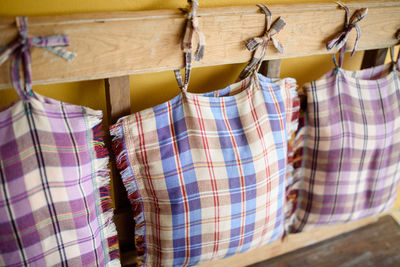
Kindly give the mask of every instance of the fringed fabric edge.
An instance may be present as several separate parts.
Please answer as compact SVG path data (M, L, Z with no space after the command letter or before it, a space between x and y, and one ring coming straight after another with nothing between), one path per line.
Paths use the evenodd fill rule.
M123 130L122 120L116 124L110 127L110 133L113 138L112 146L116 159L117 170L120 172L123 183L127 191L133 214L135 223L135 243L137 254L137 266L144 266L146 259L146 246L145 237L146 231L143 205L141 196L138 189L135 178L137 175L135 174L133 169L130 165L125 144L124 129Z
M95 157L94 161L96 185L100 202L95 203L100 206L101 212L100 219L102 223L100 226L104 234L103 247L107 246L108 262L106 260L106 266L114 267L115 266L121 266L118 240L116 228L113 219L113 210L110 186L110 171L108 167L109 159L109 155L103 139L104 133L102 128L101 117L102 116L89 119L89 127L91 127L93 136L92 141Z
M297 83L295 79L285 79L285 85L287 91L288 97L290 100L289 104L290 106L287 110L291 111L288 115L292 117L287 118L288 122L287 127L287 136L288 140L287 145L287 166L285 182L285 189L287 193L290 186L293 181L294 169L294 151L293 147L299 123L300 100L298 96L297 89ZM285 219L290 212L287 209L287 205L290 204L290 199L288 198L288 194L286 194L285 204ZM286 222L285 223L285 229L282 238L283 241L287 235Z
M293 111L290 129L289 132L290 133L288 145L288 165L286 193L285 223L285 229L283 239L289 234L294 232L292 228L295 220L298 202L301 171L303 155L303 150L305 138L304 132L305 128L305 114L301 106L301 102L302 88L292 87L291 90L292 97L294 98L293 107Z
M294 137L298 128L299 122L299 121L300 99L299 99L296 89L297 91L297 83L295 82L292 84L290 84L290 92L292 100L292 115L290 124L289 135L290 138Z
M291 114L290 112L291 118L288 118L289 123L288 124L288 142L287 155L288 161L287 166L286 185L290 185L293 179L294 163L294 151L293 147L295 138L299 123L299 117L300 101L296 90L298 85L294 82L288 84L289 88L289 96L291 100L291 108L290 106Z

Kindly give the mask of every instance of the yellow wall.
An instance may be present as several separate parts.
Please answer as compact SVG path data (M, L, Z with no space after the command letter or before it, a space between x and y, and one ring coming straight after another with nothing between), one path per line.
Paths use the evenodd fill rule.
M160 9L173 9L186 6L186 0L147 0L143 1L133 0L70 0L66 1L52 0L1 0L0 7L0 16L33 15L49 15L88 12L121 11L126 11ZM178 94L179 90L174 79L173 71L141 75L135 75L131 77L131 95L132 111L137 111L165 101ZM69 83L53 85L35 86L34 90L44 95L67 102L87 106L92 108L105 110L105 102L104 85L102 80ZM195 92L209 91L224 87L236 80L244 64L235 64L215 67L199 68L193 71L189 90ZM297 79L299 86L307 81L317 79L333 67L330 56L326 55L316 56L282 60L281 77L291 76ZM232 5L253 5L266 1L248 0L199 0L201 7L212 7ZM0 109L15 100L16 96L13 90L0 90ZM357 53L352 58L346 57L344 68L355 70L359 69L363 53ZM277 4L307 2L333 2L329 0L307 0L303 1L289 0L269 0L267 4ZM400 208L400 196L396 203L396 208Z

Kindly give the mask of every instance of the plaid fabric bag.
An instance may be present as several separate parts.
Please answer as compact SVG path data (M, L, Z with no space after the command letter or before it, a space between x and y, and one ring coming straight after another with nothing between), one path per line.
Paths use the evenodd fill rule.
M346 71L341 68L342 54L340 65L320 79L305 85L301 94L306 96L307 100L305 115L305 122L297 134L294 146L296 152L295 161L294 182L290 187L289 197L292 201L293 209L288 224L291 232L305 231L317 226L347 222L378 214L390 209L395 199L400 179L400 82L399 63L392 63L358 71Z
M0 61L4 61L7 57L12 56L12 82L21 99L0 111L0 266L120 266L116 233L112 219L112 211L109 185L108 156L101 137L101 111L96 111L88 108L60 102L34 93L31 88L29 44L47 48L68 59L72 56L58 46L68 45L66 36L42 37L27 37L26 18L18 17L17 22L20 33L19 38L0 53ZM22 83L19 71L22 60L24 64L25 85Z
M288 78L275 83L261 75L253 75L220 91L199 95L185 92L167 102L123 118L111 128L111 134L115 136L114 145L119 168L132 205L136 224L135 233L139 265L152 266L190 266L222 258L258 247L278 239L283 234L283 208L285 200L285 182L287 158L287 145L292 116L296 85L294 79Z
M113 144L118 166L131 203L136 224L135 237L139 266L192 266L223 258L267 244L282 236L284 225L285 184L287 165L288 136L293 128L292 118L295 113L296 87L295 80L290 78L274 81L256 73L224 89L204 94L193 94L186 91L190 73L191 49L184 49L186 61L185 79L176 71L178 84L183 92L167 102L120 119L110 130L114 137ZM185 37L185 48L191 47L191 38Z

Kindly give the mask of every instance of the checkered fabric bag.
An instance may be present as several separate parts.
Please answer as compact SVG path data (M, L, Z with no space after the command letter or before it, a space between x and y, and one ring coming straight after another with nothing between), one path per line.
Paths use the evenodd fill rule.
M30 59L30 45L44 47L66 58L72 58L71 54L58 46L68 45L67 36L40 37L27 37L26 18L17 17L20 34L19 38L0 53L0 61L4 62L7 57L12 56L11 73L14 87L21 98L0 112L0 266L120 266L116 233L112 219L112 211L109 185L108 156L101 137L101 111L64 103L34 93L31 88ZM19 71L22 60L24 64L25 85L21 80Z
M292 201L293 209L288 222L289 232L305 231L317 226L347 222L378 214L390 209L395 199L400 179L400 76L398 63L392 63L358 71L347 71L342 69L340 65L320 79L305 85L302 93L307 99L304 127L300 127L293 147L296 152L295 161L294 181L289 190L289 197Z
M185 92L167 102L123 118L110 131L115 138L114 145L118 165L133 208L136 225L135 233L139 265L152 266L191 266L222 258L267 244L281 237L283 230L283 208L285 200L285 182L287 158L287 145L292 116L296 85L294 79L288 78L275 83L261 75L253 75L220 91L199 95Z
M290 78L274 81L256 73L224 89L204 94L187 93L191 61L186 59L185 79L176 71L178 84L183 92L167 102L120 119L110 130L114 137L113 144L118 166L131 203L136 224L135 237L139 266L191 266L216 260L262 246L282 237L284 225L285 182L287 167L288 137L295 125L296 101L296 81ZM184 36L185 47L191 47L191 38ZM191 58L191 49L184 49L185 57ZM193 9L189 18L193 18Z

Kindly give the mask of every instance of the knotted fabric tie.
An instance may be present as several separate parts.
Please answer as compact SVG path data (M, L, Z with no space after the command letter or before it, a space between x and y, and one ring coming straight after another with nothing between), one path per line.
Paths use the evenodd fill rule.
M335 46L336 46L338 50L345 46L350 32L354 28L356 28L357 34L351 56L355 53L360 37L361 31L360 27L358 26L358 22L365 18L368 12L368 8L363 8L356 10L350 18L350 12L349 8L342 3L341 2L337 2L338 5L345 10L345 17L346 15L345 24L343 30L339 33L330 41L326 45L327 49L330 50Z
M64 47L69 45L68 37L64 35L43 37L27 37L27 17L16 17L16 24L18 29L19 35L14 41L7 45L4 49L0 51L0 65L4 63L8 58L12 57L11 68L11 78L13 85L20 97L27 99L33 95L32 88L30 47L32 46L41 47L67 60L70 60L74 58L75 54L64 49ZM24 64L23 71L24 71L25 89L23 85L20 74L20 69L19 69L22 59Z
M262 4L258 4L258 6L265 15L266 23L266 29L264 35L261 37L256 37L251 39L247 41L246 46L249 51L255 51L251 60L241 73L239 76L239 79L243 79L253 72L258 70L265 56L269 42L272 41L273 46L276 48L279 53L283 53L283 47L281 43L274 36L279 33L284 27L287 23L280 17L271 25L271 12L266 6Z
M184 53L185 61L185 80L183 80L180 70L175 70L175 75L179 86L182 91L187 91L192 65L193 33L196 33L198 40L198 42L194 57L196 61L200 61L204 57L205 42L205 38L201 31L199 30L198 23L197 11L198 7L198 0L188 0L189 6L189 11L185 10L187 17L186 25L182 43L181 48Z

